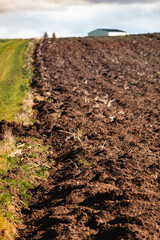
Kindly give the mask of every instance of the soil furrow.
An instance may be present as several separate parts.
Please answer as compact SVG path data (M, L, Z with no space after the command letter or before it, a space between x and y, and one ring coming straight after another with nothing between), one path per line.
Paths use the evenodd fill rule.
M29 131L42 138L51 149L50 154L50 178L31 191L32 200L28 208L22 210L25 227L20 233L20 239L75 239L93 239L98 240L103 239L160 239L160 208L159 193L160 173L159 150L159 91L158 87L160 76L159 62L160 46L159 35L144 35L121 38L93 38L45 39L37 45L34 55L34 75L32 86L37 94L34 107L37 112L37 120Z

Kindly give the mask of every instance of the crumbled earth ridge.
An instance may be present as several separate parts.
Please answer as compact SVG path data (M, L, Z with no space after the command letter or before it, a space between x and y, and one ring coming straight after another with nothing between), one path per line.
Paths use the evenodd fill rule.
M37 188L31 190L32 200L28 208L22 210L24 226L20 231L20 239L37 239L45 240L50 239L96 240L119 239L147 239L152 240L160 239L160 178L159 139L159 114L160 46L160 34L134 36L109 38L84 38L52 39L44 39L37 45L34 55L34 61L35 73L32 85L38 95L34 107L37 112L37 120L30 131L34 132L48 144L52 150L50 154L51 163L50 176L48 181L41 182Z

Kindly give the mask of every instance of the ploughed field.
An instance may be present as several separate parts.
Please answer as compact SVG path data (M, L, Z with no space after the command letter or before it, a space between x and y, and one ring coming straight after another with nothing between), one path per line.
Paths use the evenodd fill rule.
M22 210L24 226L20 231L20 239L70 239L79 240L91 239L95 240L120 239L160 239L160 191L159 126L159 111L160 53L160 34L145 35L109 38L85 38L53 39L44 39L36 47L34 54L34 76L32 85L39 97L36 98L34 107L37 111L37 119L31 130L36 136L45 140L46 144L50 146L49 164L50 168L50 179L42 181L35 189L31 190L32 198L29 207Z

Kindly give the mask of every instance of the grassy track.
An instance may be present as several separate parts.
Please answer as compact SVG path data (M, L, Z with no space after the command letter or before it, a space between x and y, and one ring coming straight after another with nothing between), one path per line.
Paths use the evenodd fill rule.
M30 73L25 71L25 67L27 64L26 55L27 47L28 49L29 40L17 39L19 40L0 40L0 120L4 119L7 120L12 121L19 110L20 110L24 96L28 89L28 84L30 77Z
M29 69L28 64L27 56L29 49L28 47L30 40L16 39L18 40L0 40L0 121L3 119L10 121L13 121L17 116L21 110L24 97L27 95L29 88L28 84L31 78L31 69ZM4 240L13 239L16 234L16 229L15 224L16 218L14 206L13 202L13 193L5 186L7 185L16 190L20 195L26 195L26 189L31 185L26 181L25 176L19 180L9 179L5 180L3 177L7 170L16 167L19 159L14 158L10 158L9 155L11 152L16 150L15 145L16 141L10 133L5 133L7 134L4 140L0 142L0 240Z
M19 137L15 137L12 132L8 130L4 134L3 140L0 140L0 240L14 240L17 235L17 225L21 224L20 213L22 206L26 206L30 198L30 194L26 190L37 185L37 178L46 178L48 175L48 165L37 165L37 161L43 156L47 162L48 150L48 146L44 146L42 141L40 139L30 138L27 139ZM32 42L29 46L30 40L16 39L18 40L0 40L0 121L3 119L10 121L16 120L20 121L24 124L31 123L32 121L31 116L33 115L32 106L33 101L32 96L32 92L29 88L29 83L31 79L32 71L31 67L29 66L31 63L28 57L34 48L35 42ZM14 175L10 174L9 171L14 171Z

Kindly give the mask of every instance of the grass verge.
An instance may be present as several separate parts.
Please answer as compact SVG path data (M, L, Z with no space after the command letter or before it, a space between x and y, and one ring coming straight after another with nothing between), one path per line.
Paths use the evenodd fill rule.
M16 224L20 224L20 211L23 206L27 206L31 196L28 190L38 185L39 181L44 179L48 177L48 171L50 167L46 163L49 152L48 147L43 144L42 140L34 138L22 138L16 139L11 133L7 133L3 141L0 141L0 240L10 239L14 239L17 234L16 229Z
M4 134L4 138L0 142L0 240L14 239L17 233L16 230L16 223L20 221L20 210L22 206L27 204L30 197L27 190L37 184L37 179L40 175L42 178L47 176L47 169L42 165L37 163L37 158L41 156L45 157L47 153L41 149L46 149L40 141L41 140L36 140L36 144L28 146L28 142L33 142L30 139L26 144L25 139L16 139L10 131L8 131ZM0 40L0 121L3 119L10 121L16 120L20 121L24 124L31 124L33 120L33 112L32 110L33 100L32 90L28 87L32 77L32 66L30 56L34 46L34 42L31 40L16 39L18 40L12 40ZM41 151L36 150L40 146Z
M4 119L9 121L13 121L17 118L17 114L22 110L23 100L27 95L29 91L29 83L31 79L32 70L29 64L30 64L28 60L27 55L29 54L30 48L28 47L32 40L26 40L20 39L12 40L0 40L0 120Z

